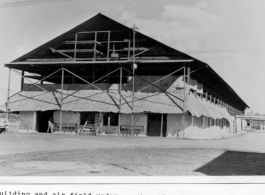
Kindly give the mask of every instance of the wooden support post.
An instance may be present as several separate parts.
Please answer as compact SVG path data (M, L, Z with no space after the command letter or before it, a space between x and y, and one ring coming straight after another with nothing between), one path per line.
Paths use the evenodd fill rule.
M186 68L184 65L184 69L183 82L184 86L183 87L183 113L185 113L186 109Z
M21 80L21 91L23 91L24 83L24 69L21 74L22 75Z
M161 131L160 136L163 137L163 114L161 114Z
M95 60L97 56L96 55L97 39L97 32L95 32L95 36L94 45L94 60Z
M102 129L103 123L103 115L100 111L100 119L99 126L101 134L102 134L103 128Z
M205 99L207 103L208 100L208 92L205 93Z
M78 33L76 33L75 36L75 43L74 56L74 60L76 60L76 55L77 43L77 39Z
M60 133L62 130L62 116L63 102L63 92L64 78L64 68L62 68L62 72L61 85L61 93L60 108Z
M128 61L130 58L130 43L131 41L129 39L128 44Z
M118 134L120 135L121 123L121 107L122 103L121 105L122 97L121 98L122 94L122 68L120 68L120 79L119 94L120 94L119 101L119 130Z
M234 122L235 128L235 133L237 133L237 124L236 117Z
M32 130L35 131L36 131L37 118L37 114L36 110L33 114L33 125Z
M8 84L7 97L6 110L7 108L7 116L6 117L8 121L9 119L9 114L10 110L9 105L10 89L10 85L11 73L11 68L9 68Z
M186 121L185 120L185 112L183 115L183 123L184 125ZM185 126L183 125L182 124L183 130L183 136L182 136L184 139L184 132L185 128L184 130Z
M108 119L108 126L110 126L110 114L109 112Z
M133 62L132 69L133 67L132 83L132 110L131 108L132 113L131 120L131 124L132 128L131 135L133 134L134 124L134 118L133 114L134 110L134 82L135 66L134 68L135 64L134 65L135 61L135 39L136 27L134 24L133 31Z
M187 70L187 84L189 87L190 83L190 65L188 63Z
M188 90L187 94L190 94L190 66L188 63L187 68L187 84Z
M109 61L109 57L110 43L110 31L108 31L108 40L107 53L107 57Z

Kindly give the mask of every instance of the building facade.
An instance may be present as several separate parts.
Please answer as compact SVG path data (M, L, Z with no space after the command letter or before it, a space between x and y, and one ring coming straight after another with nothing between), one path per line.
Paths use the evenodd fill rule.
M21 91L14 95L9 94L5 109L8 113L18 112L20 120L18 129L31 132L46 132L49 118L53 119L55 126L54 131L58 133L79 133L87 121L98 124L97 134L111 134L192 138L209 137L213 134L223 135L235 132L233 128L235 121L233 116L243 113L248 106L222 78L207 64L161 43L139 32L134 28L129 28L101 14L98 14L85 22L28 53L13 61L4 65L11 71L21 76Z

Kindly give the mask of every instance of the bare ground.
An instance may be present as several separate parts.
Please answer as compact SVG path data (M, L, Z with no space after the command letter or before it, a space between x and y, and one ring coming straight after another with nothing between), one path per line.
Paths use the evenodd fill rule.
M265 160L264 147L265 134L247 134L224 140L205 141L201 140L183 140L155 138L105 137L97 137L89 136L83 137L40 134L7 134L1 135L0 142L0 175L3 176L105 176L177 176L200 175L265 175ZM246 141L250 142L253 141L252 148Z

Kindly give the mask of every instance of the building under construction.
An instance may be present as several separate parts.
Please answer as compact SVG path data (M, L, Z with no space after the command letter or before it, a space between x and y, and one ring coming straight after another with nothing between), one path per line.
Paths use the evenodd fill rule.
M97 15L74 28L13 61L4 65L10 70L9 74L8 97L5 107L7 113L19 113L19 121L17 129L22 131L47 132L49 118L53 118L54 126L54 132L61 133L83 133L95 126L97 134L108 134L150 136L164 136L189 137L193 135L205 135L213 133L223 134L234 132L234 116L243 114L247 105L223 79L207 64L151 38L139 32L136 27L129 28L101 14ZM13 95L9 94L10 88L10 72L21 75L21 91Z

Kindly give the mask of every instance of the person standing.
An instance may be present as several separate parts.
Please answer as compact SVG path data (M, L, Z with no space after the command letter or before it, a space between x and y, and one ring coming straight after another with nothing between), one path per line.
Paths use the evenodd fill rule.
M49 130L52 134L53 132L53 119L51 116L48 121L48 126L47 133L49 133Z

